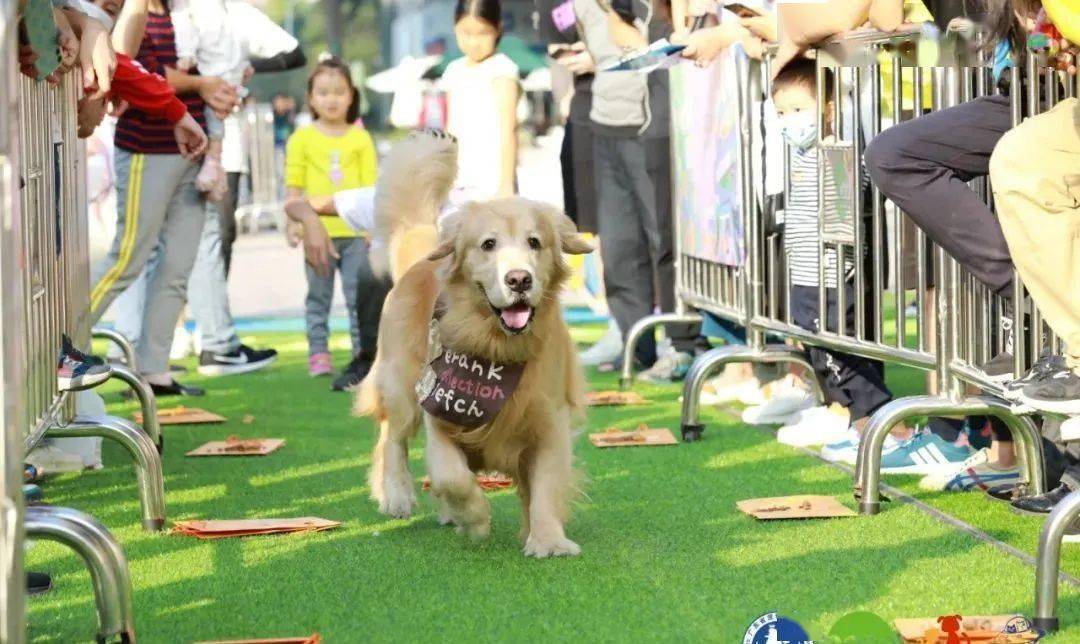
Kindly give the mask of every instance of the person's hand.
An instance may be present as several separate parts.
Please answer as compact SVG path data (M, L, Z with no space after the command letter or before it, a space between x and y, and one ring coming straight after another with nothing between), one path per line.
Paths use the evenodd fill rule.
M309 196L308 201L309 204L315 212L321 215L336 215L337 213L335 204L332 196L323 196L319 197Z
M112 97L109 102L108 107L108 114L115 118L119 118L129 107L129 103L123 99Z
M731 28L730 24L701 30L689 34L685 39L686 48L681 52L683 57L694 61L700 67L705 67L712 63L722 50L729 46L739 38L740 34ZM740 26L739 31L746 32Z
M770 15L753 16L739 19L740 24L754 35L764 41L769 42L776 42L778 38L776 17Z
M204 153L208 144L207 136L189 112L184 114L183 118L174 126L174 134L181 156L189 160L193 160Z
M87 19L84 24L79 53L79 61L82 71L84 88L97 88L90 96L95 99L107 96L111 90L111 83L116 67L116 54L112 45L109 32L97 20Z
M317 217L311 217L304 222L303 229L303 241L305 260L315 271L318 276L325 278L332 274L332 261L340 258L332 240L324 227Z
M106 112L106 102L104 98L95 99L89 97L85 97L77 103L77 134L79 138L84 139L90 137L103 120Z
M200 87L199 94L208 106L222 119L227 118L240 104L238 93L232 84L219 77L203 77Z
M691 17L695 17L715 14L718 0L688 0L687 7L687 15Z
M52 85L58 84L64 75L74 68L80 46L80 42L73 29L67 17L62 10L54 8L53 13L57 31L57 41L59 56L59 67L45 79Z
M596 71L595 61L588 51L584 50L577 53L563 56L558 59L558 63L562 65L576 76L592 73Z
M296 248L303 240L303 225L290 219L287 221L285 233L287 242L290 248Z
M37 54L30 45L20 45L19 50L19 58L20 72L33 80L37 80L37 71L35 64L38 58Z

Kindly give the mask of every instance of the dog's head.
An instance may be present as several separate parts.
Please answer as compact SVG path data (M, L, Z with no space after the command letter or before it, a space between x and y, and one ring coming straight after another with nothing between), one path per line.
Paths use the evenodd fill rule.
M592 251L592 245L582 237L571 220L553 207L526 199L516 197L499 200L467 203L455 213L444 218L440 225L440 245L427 256L431 261L448 258L446 280L458 293L466 292L478 308L487 308L505 333L515 336L527 332L538 310L553 302L570 272L562 254L584 254Z
M949 615L938 617L937 621L941 626L942 631L946 633L955 633L960 631L962 623L962 617L959 615Z

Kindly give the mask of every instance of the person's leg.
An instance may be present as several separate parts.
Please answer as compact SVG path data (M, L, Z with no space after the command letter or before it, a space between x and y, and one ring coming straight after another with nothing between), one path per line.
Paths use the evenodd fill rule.
M971 179L988 174L991 154L1000 139L1012 126L1009 97L982 98L898 124L882 132L868 145L864 158L869 175L884 195L898 205L926 234L969 270L974 276L1000 295L1011 297L1013 265L997 216L967 184Z
M234 326L229 305L227 281L225 275L218 205L206 202L203 216L205 220L194 265L191 271L187 292L191 313L195 320L198 346L201 353L224 354L235 351L241 344Z
M641 192L649 192L647 202L651 211L655 203L645 168L642 145L634 146L634 141L598 135L594 139L597 174L599 234L602 241L600 246L602 257L606 300L613 316L616 320L625 340L626 334L636 321L650 314L653 307L653 274L646 232L642 229L639 211L642 207ZM647 333L639 342L635 352L635 357L647 367L656 360L655 336ZM637 175L632 174L631 163L636 150L637 158Z
M671 170L670 139L666 138L646 140L646 152L648 173L655 191L655 209L658 247L654 249L656 282L660 309L664 312L674 312L676 307L676 252L674 234ZM708 345L701 335L701 324L668 325L665 330L676 351L692 354Z
M1054 378L1065 388L1053 396L1062 406L1061 413L1071 413L1065 408L1072 404L1080 411L1080 337L1080 176L1073 171L1080 163L1080 132L1077 128L1080 104L1076 99L1068 99L1042 115L1028 120L1001 139L991 161L991 179L1001 224L1019 274L1046 322L1067 346L1067 365L1072 371L1072 377ZM1026 398L1033 384L1024 390Z
M357 288L359 295L357 301L357 316L360 339L360 356L366 360L373 360L377 347L380 320L384 302L392 286L390 277L377 277L373 271L370 262L370 245L365 239L360 245L361 259L359 266Z
M171 195L183 176L177 168L161 161L163 155L140 155L117 149L116 154L117 198L117 229L113 244L107 256L92 270L91 277L90 322L96 323L119 294L129 287L139 276L158 243L169 201L161 195Z
M206 216L205 202L193 184L199 167L177 155L158 155L158 164L164 174L177 179L170 189L158 192L156 197L168 206L160 238L160 257L156 269L148 275L147 294L142 336L139 349L139 367L153 384L167 384L173 380L168 375L168 360L178 320L186 300L188 283L199 247Z
M363 348L358 319L358 302L361 292L358 287L360 277L361 265L367 258L365 240L360 238L337 238L333 240L340 258L338 262L338 268L349 321L349 327L352 351L352 356L358 355Z
M232 251L237 235L237 225L235 215L238 203L241 173L229 172L227 175L228 193L219 206L218 210L221 245L221 252L224 264L224 273L227 279L231 268Z
M305 271L308 289L305 301L306 321L306 330L309 349L309 357L328 353L329 343L329 317L332 303L334 288L334 277L333 273L325 277L318 275L310 265L305 264Z

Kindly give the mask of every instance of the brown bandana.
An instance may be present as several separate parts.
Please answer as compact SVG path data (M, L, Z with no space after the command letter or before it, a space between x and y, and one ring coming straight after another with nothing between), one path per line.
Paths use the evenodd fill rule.
M476 428L492 422L519 385L525 367L525 363L498 363L457 353L445 348L429 365L417 386L417 394L425 411L445 421L468 428Z

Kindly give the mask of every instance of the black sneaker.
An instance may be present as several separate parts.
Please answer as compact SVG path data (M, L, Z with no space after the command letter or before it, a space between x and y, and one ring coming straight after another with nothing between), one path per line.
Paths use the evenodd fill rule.
M1020 400L1022 391L1026 387L1066 368L1066 362L1063 356L1044 354L1034 364L1027 374L1004 385L1004 398L1015 403Z
M262 369L277 361L277 351L272 349L260 350L253 349L245 345L242 345L230 353L215 353L203 350L200 355L198 371L200 375L211 376L233 375L247 373Z
M1023 388L1020 395L1021 402L1036 409L1044 412L1068 415L1080 415L1080 374L1070 368L1062 368Z
M373 363L373 356L362 351L360 354L356 355L342 373L333 382L331 388L334 391L350 391L360 384L370 371Z
M1012 508L1019 513L1040 515L1049 513L1060 501L1073 492L1073 489L1063 482L1056 488L1041 495L1020 497L1013 500L1011 503Z
M1004 351L992 358L981 366L982 371L994 382L1005 383L1013 380L1015 376L1014 369L1015 358L1011 351Z
M27 584L27 591L30 596L40 595L49 591L52 587L52 583L51 578L48 574L36 572L26 572Z
M151 389L156 398L177 396L190 397L199 397L205 395L205 390L198 387L184 385L174 380L169 385L159 385L150 383ZM134 398L134 394L132 390L128 389L121 392L121 397L126 400L130 400Z
M62 344L57 367L57 386L59 391L79 391L94 387L108 380L112 373L111 368L101 359L94 356L86 355L74 348L69 338L65 334L62 338Z

